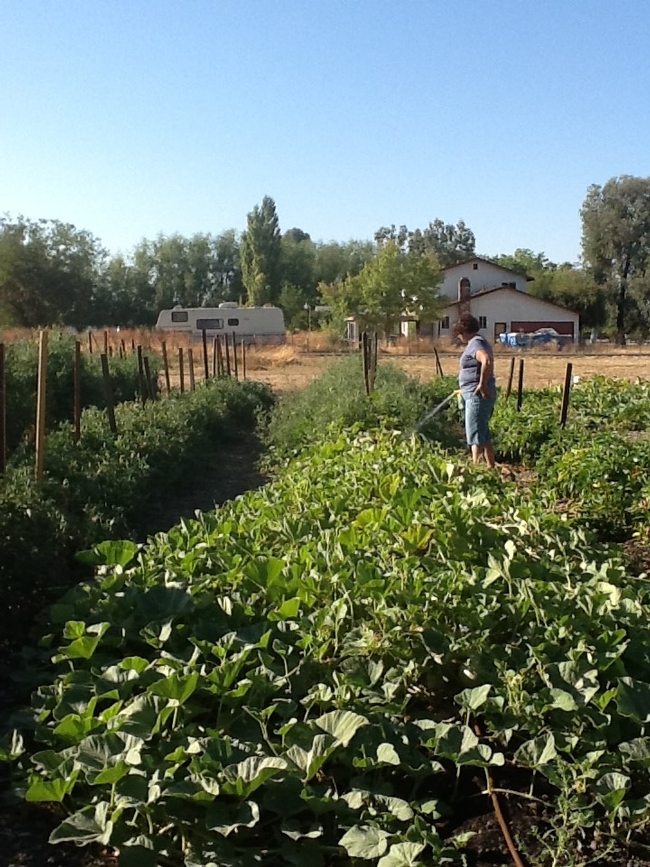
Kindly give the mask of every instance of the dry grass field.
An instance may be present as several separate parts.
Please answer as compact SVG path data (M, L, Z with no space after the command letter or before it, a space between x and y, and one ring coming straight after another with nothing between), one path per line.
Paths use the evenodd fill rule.
M602 343L595 346L565 348L561 353L545 348L533 350L518 350L495 347L495 364L497 380L501 386L506 386L512 359L515 358L515 380L518 374L519 359L524 359L524 388L536 388L563 384L568 361L573 365L572 375L584 378L599 375L619 379L650 381L650 345L617 347L612 344ZM346 345L333 346L331 341L324 333L290 335L287 344L277 347L246 347L246 377L269 383L278 393L304 388L329 366L351 351ZM118 353L131 351L139 345L146 351L160 353L164 340L169 362L172 388L179 386L179 349L183 349L185 384L189 388L188 349L192 350L195 379L199 383L205 376L202 341L191 343L186 335L163 334L153 329L123 330L99 331L79 336L83 351ZM379 363L392 362L409 374L423 381L435 378L436 366L431 343L421 342L379 348ZM460 348L441 343L437 347L443 371L452 375L456 374ZM9 343L17 339L37 339L38 333L17 330L0 334L0 342ZM241 378L243 365L242 350L238 347L238 373ZM208 351L210 372L213 367L213 348L210 344Z
M632 349L613 352L584 353L512 352L497 352L495 358L495 372L500 385L505 387L510 373L511 359L515 358L515 382L518 375L519 359L524 359L524 388L540 388L552 385L561 385L565 380L567 362L571 362L573 376L585 378L597 375L634 381L638 378L650 381L650 352L642 353ZM324 369L342 358L344 353L316 353L287 346L246 351L247 378L266 382L279 393L303 388L321 375ZM404 355L380 352L378 363L393 363L410 375L424 381L432 380L437 375L434 355ZM439 357L445 374L456 375L459 352L440 352ZM194 353L195 376L197 381L204 378L204 365L201 353ZM178 367L174 357L172 368L172 385L178 385ZM240 377L242 372L240 357L239 364Z

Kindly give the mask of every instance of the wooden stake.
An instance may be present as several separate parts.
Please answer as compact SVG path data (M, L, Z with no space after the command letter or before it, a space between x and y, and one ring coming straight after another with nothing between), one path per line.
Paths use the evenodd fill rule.
M204 378L206 381L209 377L208 352L207 349L207 338L206 331L204 328L202 331L203 359L204 361Z
M364 331L362 334L361 346L362 354L362 360L364 383L365 392L368 397L371 392L370 388L369 373L369 369L368 334Z
M6 379L5 356L5 349L4 344L0 343L0 475L3 477L6 471L7 451L6 409L7 400L6 397Z
M193 349L189 347L187 352L188 360L188 366L189 376L190 390L195 392L195 375L193 353Z
M224 346L226 365L226 373L229 378L231 375L231 366L230 355L229 342L227 338L227 333L224 337Z
M223 354L223 350L221 336L216 336L217 344L217 375L220 377L225 375L225 368Z
M150 364L148 356L144 356L143 361L145 373L147 397L151 400L155 400L155 392L154 385L151 373Z
M505 396L505 400L509 399L512 389L512 385L514 376L515 360L514 356L512 356L510 364L509 375L507 383L507 387Z
M163 340L161 344L162 348L162 354L164 369L166 388L166 392L169 397L171 390L170 373L168 360L166 342Z
M216 378L218 370L217 351L217 339L216 335L213 339L212 348L212 377Z
M236 335L233 330L232 337L233 350L234 368L234 374L236 379L238 379L238 363L237 352Z
M117 435L117 427L114 409L114 404L112 387L109 369L108 357L104 352L100 356L102 372L103 384L106 407L110 430L113 434Z
M562 403L560 417L560 426L564 428L567 420L570 394L572 381L572 363L568 362L566 368L564 386L562 398Z
M89 329L88 334L88 344L89 354L92 355L93 353L93 342L92 333Z
M142 345L137 345L138 374L140 397L143 405L146 403L147 395L143 358L143 354Z
M434 351L436 363L436 372L439 377L443 377L444 375L443 369L441 363L439 355L436 347L434 347Z
M242 376L243 380L246 380L246 344L243 339L241 343L242 359Z
M108 331L104 329L103 336L104 354L109 355Z
M518 378L517 401L517 411L520 411L523 399L523 390L524 368L524 359L520 357L519 364Z
M39 342L37 396L36 423L36 454L35 477L37 482L42 481L44 468L44 456L46 409L47 367L48 343L48 335L46 330L40 331Z
M378 346L378 336L376 332L373 332L370 344L370 363L369 367L370 371L370 378L371 392L374 392L377 368Z
M184 368L183 349L181 346L178 350L179 374L179 383L181 395L185 390Z
M80 439L81 401L81 345L79 341L75 342L73 373L73 442L78 443Z

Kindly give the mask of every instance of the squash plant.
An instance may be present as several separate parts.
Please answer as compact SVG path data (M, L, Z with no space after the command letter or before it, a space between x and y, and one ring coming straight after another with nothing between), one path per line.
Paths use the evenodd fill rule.
M42 641L50 651L54 675L34 695L29 752L20 757L27 800L63 802L70 814L51 839L115 845L122 865L303 864L369 863L380 867L461 862L464 840L445 831L464 802L498 779L524 781L519 797L543 799L552 817L544 841L551 848L568 828L591 829L601 837L650 822L647 727L650 717L650 641L647 630L648 586L628 575L621 558L580 531L540 490L530 499L491 473L471 471L415 439L382 433L342 436L308 450L269 486L157 536L146 546L105 542L85 555L97 568L97 579L70 593L53 610L53 631ZM4 751L15 758L21 747L16 735Z

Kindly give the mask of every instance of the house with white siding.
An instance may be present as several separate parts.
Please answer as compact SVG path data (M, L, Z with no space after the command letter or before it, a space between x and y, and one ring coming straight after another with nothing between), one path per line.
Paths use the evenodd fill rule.
M554 328L557 333L577 340L579 333L579 313L527 294L527 285L532 279L480 257L473 257L465 261L444 268L440 294L450 299L450 303L444 310L440 321L432 324L420 323L411 318L401 323L402 334L416 333L422 336L451 337L454 324L462 312L469 312L479 320L482 334L495 343L500 333L517 332L532 333L542 328Z
M439 289L441 296L448 298L450 303L444 308L440 321L431 323L420 322L416 315L403 314L399 326L399 335L410 337L418 336L440 338L451 337L453 326L462 312L469 312L480 321L480 333L493 342L497 342L501 333L521 332L530 334L542 328L553 328L558 334L577 340L579 333L579 313L527 294L527 285L533 278L520 274L481 257L475 257L442 269L443 279ZM358 342L361 327L357 317L352 315L346 322L346 339Z

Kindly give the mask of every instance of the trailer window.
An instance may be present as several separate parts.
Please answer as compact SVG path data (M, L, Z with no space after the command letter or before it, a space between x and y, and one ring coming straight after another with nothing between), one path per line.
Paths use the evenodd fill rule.
M198 330L218 330L223 329L223 319L219 318L206 318L202 319L197 319L196 326Z
M231 326L238 326L239 324L239 319L237 318L229 318L228 321L228 325Z
M183 323L188 322L188 311L172 311L171 316L171 321L174 323Z

